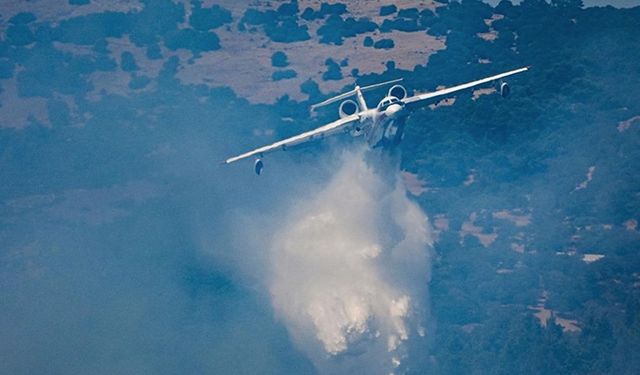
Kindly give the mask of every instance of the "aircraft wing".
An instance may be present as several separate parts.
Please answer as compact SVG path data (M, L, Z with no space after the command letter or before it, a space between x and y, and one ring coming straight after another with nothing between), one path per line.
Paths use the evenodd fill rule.
M410 106L414 106L422 102L426 102L430 99L441 97L463 90L487 83L494 81L513 75L526 71L530 68L528 67L521 68L478 80L432 92L420 94L403 99L404 103Z
M297 145L315 139L335 134L346 129L348 125L360 120L360 114L353 114L322 126L313 130L305 132L277 142L256 149L224 160L224 164L230 164L230 163L257 155L262 156L263 154L279 150L286 150L287 147Z

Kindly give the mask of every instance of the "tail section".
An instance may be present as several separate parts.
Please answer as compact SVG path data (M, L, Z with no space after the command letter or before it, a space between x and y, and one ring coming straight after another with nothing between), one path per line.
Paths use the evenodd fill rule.
M402 78L398 79L371 85L363 87L356 86L353 90L343 93L311 106L311 110L313 111L319 108L350 97L356 95L360 106L362 111L367 109L363 94L362 93L384 86L402 81Z

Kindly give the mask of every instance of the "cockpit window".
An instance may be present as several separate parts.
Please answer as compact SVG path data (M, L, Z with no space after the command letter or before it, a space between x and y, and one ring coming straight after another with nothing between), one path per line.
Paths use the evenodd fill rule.
M397 103L401 102L400 101L398 98L394 97L389 97L385 98L379 103L378 108L379 111L383 111L391 105Z

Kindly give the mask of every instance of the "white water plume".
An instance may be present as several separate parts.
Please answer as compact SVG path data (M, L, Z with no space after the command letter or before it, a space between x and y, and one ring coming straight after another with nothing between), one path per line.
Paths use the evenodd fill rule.
M431 228L426 215L417 204L407 197L396 165L373 169L366 160L366 151L346 152L335 174L322 190L297 201L271 242L269 288L274 308L279 318L283 320L295 342L307 353L321 373L387 373L400 371L406 355L404 343L414 335L423 335L430 267L429 252L432 241Z

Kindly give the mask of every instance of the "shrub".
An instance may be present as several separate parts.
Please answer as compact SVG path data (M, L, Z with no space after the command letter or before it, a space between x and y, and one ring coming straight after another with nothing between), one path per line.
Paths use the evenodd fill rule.
M382 16L386 16L394 13L397 11L397 7L396 6L392 4L393 5L383 6L382 7L381 6L379 15Z
M288 59L286 54L285 53L281 51L277 51L272 55L271 60L272 66L277 67L285 67L289 65Z
M279 81L279 80L295 78L297 74L294 70L290 69L286 69L288 70L281 70L275 71L272 75L272 80L275 81Z
M394 48L395 45L393 40L391 39L382 39L374 43L373 47L377 49L389 49Z

